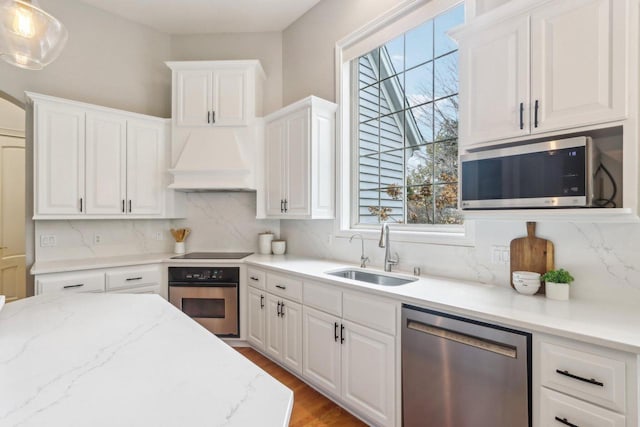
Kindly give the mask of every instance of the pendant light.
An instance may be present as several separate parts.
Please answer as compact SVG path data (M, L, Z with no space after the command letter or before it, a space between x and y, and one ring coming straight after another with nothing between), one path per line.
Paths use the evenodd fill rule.
M36 0L0 0L0 58L11 64L25 69L40 70L58 57L62 50L68 38L67 30L60 21L40 8Z

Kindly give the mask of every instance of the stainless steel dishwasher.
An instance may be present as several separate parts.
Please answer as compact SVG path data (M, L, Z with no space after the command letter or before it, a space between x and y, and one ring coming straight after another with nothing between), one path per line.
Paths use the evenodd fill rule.
M531 427L531 334L403 304L402 315L402 373L403 427Z

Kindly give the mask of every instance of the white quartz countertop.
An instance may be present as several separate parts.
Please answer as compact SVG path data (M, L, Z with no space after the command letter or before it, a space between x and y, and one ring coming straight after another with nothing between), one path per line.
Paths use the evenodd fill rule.
M51 293L7 304L0 313L0 426L199 426L288 426L294 396L291 391L170 304L156 295L99 294L70 294Z
M553 334L640 354L640 311L633 305L614 305L592 301L573 299L569 301L556 301L547 299L543 296L530 296L518 294L515 290L506 287L425 275L415 282L400 286L383 286L334 277L324 272L344 267L356 267L352 264L338 261L322 260L283 255L264 255L254 254L242 260L230 261L234 263L254 265L286 273L290 273L351 289L388 297L404 303L425 307L527 330ZM206 265L213 261L183 260L169 259L175 254L152 254L146 255L35 263L31 271L32 275L84 269L117 267L148 263L189 264L200 263ZM366 270L376 271L375 267Z
M640 354L640 312L636 306L607 305L596 302L573 299L568 301L551 300L539 295L535 296L522 295L510 288L432 276L422 276L415 282L399 286L383 286L331 276L324 272L346 267L357 267L347 263L282 256L253 255L246 259L246 263L282 272L296 274L311 279L341 286L345 288L388 297L405 303L522 329L552 334ZM366 268L373 272L377 270Z

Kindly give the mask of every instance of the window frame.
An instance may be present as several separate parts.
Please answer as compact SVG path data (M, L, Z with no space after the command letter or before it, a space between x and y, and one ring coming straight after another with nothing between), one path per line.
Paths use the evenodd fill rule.
M336 188L336 217L334 232L337 237L346 237L355 232L360 233L366 238L373 239L377 238L381 224L358 224L358 184L357 180L358 164L358 146L356 137L358 130L358 120L351 120L357 117L357 103L352 101L358 97L358 87L354 84L355 72L351 64L353 60L383 44L461 3L465 3L465 21L469 19L469 6L467 0L413 0L399 5L337 42L335 48L335 64L336 100L339 106L336 118L337 131L336 146L337 175ZM392 221L388 223L393 230L392 240L399 241L464 246L475 246L475 223L465 218L463 225L423 224L397 224Z

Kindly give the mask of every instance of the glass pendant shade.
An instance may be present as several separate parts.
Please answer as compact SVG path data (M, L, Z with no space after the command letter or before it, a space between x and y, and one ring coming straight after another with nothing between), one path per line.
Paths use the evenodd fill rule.
M13 65L27 69L38 70L49 64L58 57L67 41L68 33L60 21L40 8L35 0L0 0L0 58Z

